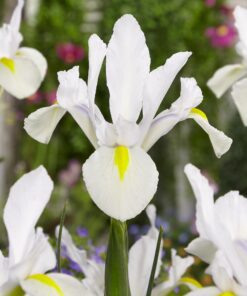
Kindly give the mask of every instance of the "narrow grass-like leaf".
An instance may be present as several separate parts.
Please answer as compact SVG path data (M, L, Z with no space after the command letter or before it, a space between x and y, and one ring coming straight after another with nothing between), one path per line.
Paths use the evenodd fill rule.
M64 206L60 220L59 231L57 241L57 270L60 274L61 270L61 248L62 232L63 228L65 219L66 211L67 201L66 199Z

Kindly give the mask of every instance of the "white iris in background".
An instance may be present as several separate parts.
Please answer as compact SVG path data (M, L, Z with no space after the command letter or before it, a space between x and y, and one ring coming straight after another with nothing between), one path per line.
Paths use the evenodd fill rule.
M22 8L23 10L24 0L19 0L17 6L14 11L9 24L4 24L0 29L0 90L1 88L17 98L21 99L31 95L38 89L45 75L47 67L47 63L46 60L40 52L32 48L24 47L19 48L21 42L24 39L19 31L20 27Z
M54 273L44 274L56 267L56 259L55 254L41 228L35 229L35 225L48 202L53 188L53 183L43 166L21 177L12 187L5 207L3 216L8 235L9 243L9 252L8 257L4 257L0 250L0 296L21 296L28 295L43 296L47 295L52 296L73 296L84 295L84 288L80 282L67 275Z
M129 258L128 267L130 291L132 296L141 296L146 295L154 257L159 234L159 230L155 227L156 213L156 209L154 205L149 205L146 210L151 226L147 234L143 236L133 244L129 252ZM62 237L62 243L66 248L69 257L79 265L85 277L82 281L82 283L86 290L84 296L104 296L104 272L105 268L104 263L99 263L87 258L87 254L85 250L82 250L76 247L68 231L64 227ZM167 295L176 287L180 285L186 285L192 290L197 289L199 283L192 279L188 278L182 278L183 275L195 260L190 256L182 258L177 255L175 250L172 250L172 261L168 273L168 279L154 287L152 291L152 296L163 296ZM162 246L161 244L155 276L155 278L158 278L161 269L162 263L161 259L162 255ZM58 227L56 232L58 235Z
M217 70L213 76L208 82L209 87L215 94L218 98L222 96L229 88L233 86L232 91L232 97L241 117L242 120L245 126L247 126L247 99L246 101L247 93L247 78L242 78L247 76L247 13L247 9L237 6L234 11L235 25L238 31L240 41L237 43L236 50L239 55L243 58L242 63L238 64L233 64L227 65Z
M133 15L125 15L116 22L108 47L97 35L92 35L89 40L89 71L87 84L79 76L79 68L75 67L68 71L58 72L58 78L60 83L57 93L57 103L49 107L42 108L31 114L25 121L25 129L30 136L43 143L48 143L56 126L66 111L70 113L82 129L96 150L85 163L83 167L83 175L88 190L93 200L101 210L111 217L124 221L138 215L149 203L156 191L158 180L158 173L154 163L147 152L161 136L165 135L179 122L189 118L194 119L208 135L218 158L230 148L232 140L209 124L206 115L195 107L200 104L203 98L201 91L194 78L181 78L181 96L174 102L170 108L155 116L164 97L177 74L184 65L191 54L190 52L181 52L175 54L167 60L165 64L150 72L150 57L143 32ZM106 55L106 76L110 97L109 101L112 123L106 121L95 103L95 95L99 72Z
M247 222L247 199L239 194L237 191L232 191L220 197L214 202L213 190L210 186L207 180L200 172L197 168L190 164L185 166L185 172L190 182L197 201L196 206L196 224L199 234L199 238L194 239L189 245L186 250L190 253L197 256L210 265L207 270L212 276L217 287L210 287L201 289L190 294L192 296L219 296L232 296L236 295L245 296L247 289L247 250L246 246L247 238L247 230L246 226Z

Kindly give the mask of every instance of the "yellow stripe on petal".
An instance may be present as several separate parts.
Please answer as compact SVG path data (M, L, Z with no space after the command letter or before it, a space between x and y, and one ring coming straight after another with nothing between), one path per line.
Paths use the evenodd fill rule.
M9 69L12 73L15 73L15 67L14 60L7 58L1 58L0 61L3 65Z
M230 291L226 291L226 292L221 293L217 296L238 296L236 294Z
M28 277L27 280L35 280L41 282L43 284L48 286L52 288L57 292L59 296L64 296L64 294L61 289L53 279L52 279L48 276L44 274L36 274Z
M127 147L123 146L119 146L115 148L114 162L115 164L118 168L119 176L121 181L125 180L124 179L125 174L128 168L129 162L129 150Z
M204 119L208 121L206 114L201 110L196 108L192 108L191 110L191 114L195 114L200 116Z
M184 277L180 279L180 283L185 284L190 284L196 287L197 288L202 288L203 286L196 280L192 278L186 277Z

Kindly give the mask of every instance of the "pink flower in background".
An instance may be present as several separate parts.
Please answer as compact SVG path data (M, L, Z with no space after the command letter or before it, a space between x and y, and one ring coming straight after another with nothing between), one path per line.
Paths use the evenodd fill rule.
M236 36L236 32L235 28L231 25L224 25L226 24L215 27L211 27L206 30L206 35L209 39L212 46L214 47L221 48L230 47L234 44Z
M206 6L211 7L212 7L216 4L216 0L204 0Z
M220 10L221 14L226 17L230 20L232 21L234 20L233 13L233 7L226 5L221 5Z
M56 50L57 54L57 56L67 64L73 64L80 61L84 58L85 54L84 49L80 46L76 45L72 43L65 43L57 46Z
M37 91L37 92L27 98L27 102L33 104L39 104L43 99L43 94L39 91Z
M56 96L56 92L57 91L53 90L49 92L47 92L45 97L47 102L48 102L49 105L54 105L52 104L56 103L57 99Z
M81 171L82 167L80 162L77 160L70 160L68 165L66 169L62 170L59 174L59 179L61 183L68 187L73 187L80 179L81 175Z

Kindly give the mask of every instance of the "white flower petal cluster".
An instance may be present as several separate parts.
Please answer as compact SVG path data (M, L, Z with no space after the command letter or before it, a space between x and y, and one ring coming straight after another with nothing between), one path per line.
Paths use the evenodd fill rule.
M30 136L43 143L48 143L56 126L65 113L69 112L81 128L96 150L85 163L83 167L84 180L91 197L98 207L108 215L116 219L123 221L133 218L145 208L156 192L158 180L158 173L154 163L147 152L159 138L166 134L179 122L189 118L194 119L209 136L211 143L218 158L231 147L232 140L223 133L210 125L205 114L196 108L203 99L201 91L194 78L181 78L181 90L180 97L174 102L170 108L156 115L162 101L177 74L185 64L190 56L191 52L180 52L173 55L167 60L165 64L150 72L150 58L144 35L135 18L131 15L125 15L116 22L108 46L95 34L89 38L89 71L87 83L79 77L79 68L75 67L68 71L63 71L58 73L59 86L57 92L57 103L49 107L42 108L31 114L25 121L25 129ZM101 67L106 56L106 72L107 84L110 94L109 105L112 123L106 121L95 102L96 87Z
M242 57L242 63L237 64L233 64L227 65L217 70L211 79L207 83L209 87L219 99L228 89L232 87L231 95L237 108L244 125L247 126L247 103L246 101L247 89L247 35L246 31L247 23L247 9L239 6L238 5L235 9L233 14L235 18L235 26L238 32L239 37L239 41L236 46L236 50L238 54Z
M196 225L199 233L199 237L192 241L187 248L188 252L199 257L204 261L209 264L208 272L212 275L216 287L203 288L187 294L192 296L208 295L206 296L230 295L242 296L246 295L247 287L247 231L246 227L247 219L247 199L239 194L237 191L232 191L220 197L214 202L213 190L206 179L195 166L188 164L185 168L185 172L190 182L196 198Z
M14 11L9 24L4 24L0 29L0 87L12 95L19 99L22 99L33 94L39 87L44 78L47 68L47 62L43 55L35 49L26 47L20 47L23 38L20 32L19 32L21 20L21 15L24 4L24 0L18 0L18 4Z
M21 177L12 187L5 207L3 216L8 235L9 245L9 253L6 258L0 250L0 296L21 296L26 295L43 296L47 295L52 296L75 296L82 295L84 289L80 282L66 275L53 273L45 274L56 267L56 257L54 252L48 241L48 237L44 235L42 228L35 229L36 224L48 202L53 188L53 183L43 166L40 167Z

